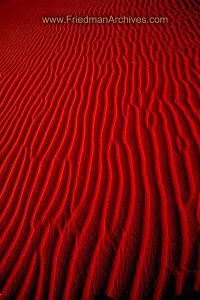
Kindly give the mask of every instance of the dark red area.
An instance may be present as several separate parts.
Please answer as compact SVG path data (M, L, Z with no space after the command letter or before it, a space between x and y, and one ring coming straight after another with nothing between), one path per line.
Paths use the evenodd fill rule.
M117 0L29 1L0 1L0 279L1 299L160 299L191 299L197 297L200 289L200 246L199 242L200 216L200 149L199 53L199 3L194 0L143 0L133 1ZM168 24L66 24L48 25L42 23L41 16L91 15L92 16L111 15L116 16L129 15L143 17L163 16L168 18Z

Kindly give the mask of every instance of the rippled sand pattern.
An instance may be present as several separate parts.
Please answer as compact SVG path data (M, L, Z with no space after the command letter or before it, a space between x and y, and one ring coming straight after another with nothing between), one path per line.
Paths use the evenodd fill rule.
M175 295L197 295L200 289L200 132L199 66L200 51L199 6L196 0L140 0L136 1L114 0L69 0L56 2L44 0L39 3L9 0L0 2L0 277L1 299L64 299L68 300L117 299L174 299ZM169 18L168 24L129 25L117 24L93 24L43 25L40 16L69 14L82 15L105 15L164 16Z

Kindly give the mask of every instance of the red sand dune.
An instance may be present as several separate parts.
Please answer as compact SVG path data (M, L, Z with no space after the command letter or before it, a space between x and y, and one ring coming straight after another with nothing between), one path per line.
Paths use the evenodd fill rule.
M140 0L136 1L102 0L90 1L76 0L50 1L1 0L0 5L0 277L1 299L127 299L173 299L178 296L192 299L200 290L200 246L199 242L200 216L200 149L199 53L199 6L196 0ZM166 16L169 20L168 24L89 24L71 24L44 25L41 20L41 16L70 15L101 15Z

